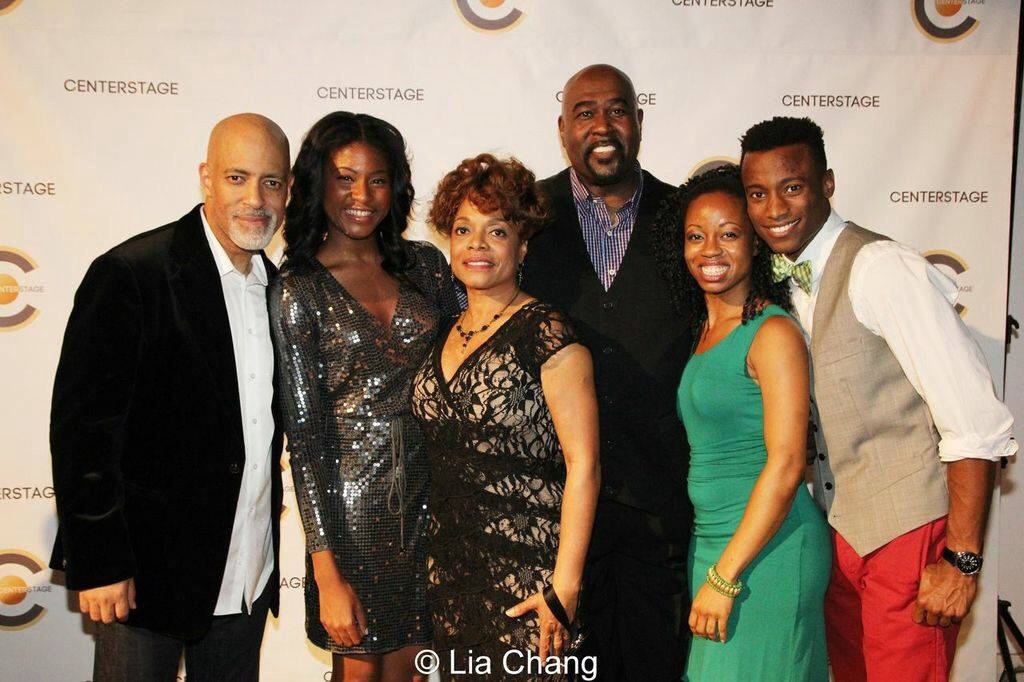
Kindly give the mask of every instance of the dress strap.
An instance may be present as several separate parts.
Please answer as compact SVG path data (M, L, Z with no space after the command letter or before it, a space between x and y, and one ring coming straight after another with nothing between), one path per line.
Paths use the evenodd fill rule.
M391 419L391 467L387 504L388 512L399 518L400 544L400 553L405 551L404 525L406 506L406 456L404 442L403 422L401 416L396 416Z

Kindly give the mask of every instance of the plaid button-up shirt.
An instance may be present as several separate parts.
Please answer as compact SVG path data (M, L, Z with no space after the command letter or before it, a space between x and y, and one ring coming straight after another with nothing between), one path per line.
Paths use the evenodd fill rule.
M590 194L578 177L575 169L570 169L570 180L572 192L585 243L593 266L606 291L610 288L623 260L634 226L637 210L643 187L643 175L638 164L634 167L638 178L637 186L632 198L617 211L618 223L613 225L610 209L602 198Z

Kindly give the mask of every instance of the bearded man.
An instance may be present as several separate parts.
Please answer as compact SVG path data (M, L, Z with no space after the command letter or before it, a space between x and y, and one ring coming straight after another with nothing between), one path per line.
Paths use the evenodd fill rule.
M257 680L259 653L268 610L277 611L281 432L273 404L275 370L265 290L277 271L263 253L283 215L288 192L289 145L278 125L257 114L239 114L220 121L210 134L206 161L198 167L205 200L177 221L133 237L94 260L76 294L56 374L50 428L53 474L59 525L50 567L65 571L67 588L78 591L80 609L96 623L95 681L174 680L183 651L190 680Z

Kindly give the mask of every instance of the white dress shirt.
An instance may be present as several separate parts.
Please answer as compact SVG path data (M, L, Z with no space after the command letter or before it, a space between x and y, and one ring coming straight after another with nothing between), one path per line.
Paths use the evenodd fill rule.
M226 564L214 615L228 615L251 611L252 602L260 596L273 570L273 544L271 520L271 449L274 427L272 410L274 357L270 334L266 295L267 273L260 255L252 256L250 274L244 275L236 269L209 226L204 209L201 213L205 232L219 273L230 326L237 378L245 449L245 461Z
M898 242L885 240L866 244L856 256L851 267L848 293L856 319L869 331L884 339L913 387L927 404L940 437L939 456L945 463L967 458L995 460L1016 453L1018 445L1011 437L1013 419L1005 405L995 397L991 376L978 346L953 307L959 294L956 285L916 251ZM798 261L811 261L812 285L810 296L791 281L790 288L795 311L808 336L813 335L814 309L825 265L846 224L833 209L824 226L802 252Z

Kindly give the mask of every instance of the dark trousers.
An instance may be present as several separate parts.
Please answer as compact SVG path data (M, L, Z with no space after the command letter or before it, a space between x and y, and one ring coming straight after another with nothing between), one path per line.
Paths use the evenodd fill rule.
M687 623L689 604L686 570L686 560L690 531L690 515L660 516L608 500L599 500L590 551L588 555L581 609L588 635L582 655L597 655L598 679L619 682L632 681L657 682L680 679L684 668L689 635Z
M253 602L251 614L236 614L212 617L210 630L199 640L187 641L142 628L119 624L97 624L93 682L175 682L183 650L188 682L255 682L259 677L260 650L273 586L268 584L259 598Z

